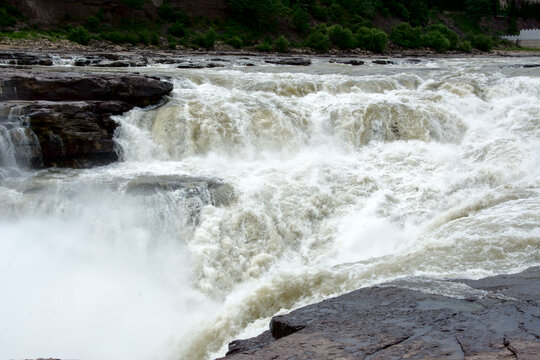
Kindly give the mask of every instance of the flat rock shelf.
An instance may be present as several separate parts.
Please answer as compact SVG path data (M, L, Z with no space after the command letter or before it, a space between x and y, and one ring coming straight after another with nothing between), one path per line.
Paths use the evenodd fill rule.
M449 280L409 279L380 286L361 289L295 310L288 314L276 316L271 320L270 330L254 338L234 341L229 344L229 353L223 359L395 359L432 359L436 358L455 359L537 359L540 352L540 267L535 267L514 275L502 275L476 280ZM430 289L429 293L421 289Z

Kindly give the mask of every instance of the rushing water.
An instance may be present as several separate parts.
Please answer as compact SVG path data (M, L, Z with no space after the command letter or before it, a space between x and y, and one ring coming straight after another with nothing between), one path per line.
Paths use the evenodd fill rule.
M477 277L520 270L540 263L540 82L539 69L513 66L538 59L442 59L414 64L347 66L316 60L311 67L299 68L258 64L253 67L230 66L219 69L183 70L149 66L136 71L169 76L176 87L167 104L155 109L136 109L116 119L121 125L116 135L124 161L88 170L20 170L0 179L0 358L59 357L70 359L206 359L224 354L228 341L264 331L272 315L336 294L406 276ZM152 191L133 191L137 184L170 181L184 176L213 179L230 187L227 201L209 202L209 191L206 187L158 186ZM13 160L2 147L3 164L14 165Z

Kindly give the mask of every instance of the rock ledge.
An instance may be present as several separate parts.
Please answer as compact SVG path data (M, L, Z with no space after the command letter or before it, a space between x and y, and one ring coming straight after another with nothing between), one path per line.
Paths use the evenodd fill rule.
M110 116L121 114L137 106L141 107L158 104L163 101L164 96L172 91L173 85L157 78L133 74L88 73L39 71L25 71L18 68L4 68L0 69L0 133L0 142L13 144L16 161L36 168L53 166L83 168L110 163L118 159L112 135L118 125ZM0 166L10 164L2 164L2 156L0 156Z
M298 309L288 314L274 317L271 321L269 330L257 337L245 340L237 340L229 344L229 352L223 359L385 359L432 359L436 358L459 359L537 359L540 352L540 267L536 267L517 274L496 276L478 280L441 280L409 279L380 286L362 289Z

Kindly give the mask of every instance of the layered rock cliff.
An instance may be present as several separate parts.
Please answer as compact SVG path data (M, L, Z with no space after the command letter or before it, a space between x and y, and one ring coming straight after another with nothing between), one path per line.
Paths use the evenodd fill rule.
M83 168L110 163L118 159L113 137L117 124L111 117L125 112L136 106L140 107L157 104L173 89L172 84L152 77L130 74L75 73L68 72L27 71L3 67L0 72L0 126L4 129L18 161L38 168L54 166ZM19 124L12 123L15 115L19 120Z

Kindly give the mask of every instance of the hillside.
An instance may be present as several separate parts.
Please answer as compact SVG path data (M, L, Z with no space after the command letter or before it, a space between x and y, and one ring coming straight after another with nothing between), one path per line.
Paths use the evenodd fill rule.
M429 48L437 52L482 50L487 52L495 46L513 46L499 42L497 35L516 33L521 29L540 27L540 2L533 1L527 2L483 0L408 0L404 1L386 0L263 0L255 2L244 0L204 0L200 1L178 0L0 0L0 20L1 36L7 38L46 37L52 40L65 38L83 45L99 46L105 43L127 44L140 47L150 46L174 49L213 49L218 43L223 48L286 52L292 48L304 48L326 53L332 49L343 51L358 49L379 53L391 50Z

